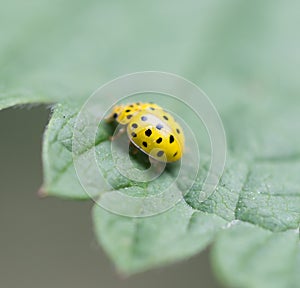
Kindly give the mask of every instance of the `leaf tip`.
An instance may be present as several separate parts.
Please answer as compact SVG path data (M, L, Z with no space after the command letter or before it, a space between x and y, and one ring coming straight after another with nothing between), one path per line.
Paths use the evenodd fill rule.
M46 191L44 186L43 185L38 189L37 194L37 196L42 199L47 197L48 195L48 193Z

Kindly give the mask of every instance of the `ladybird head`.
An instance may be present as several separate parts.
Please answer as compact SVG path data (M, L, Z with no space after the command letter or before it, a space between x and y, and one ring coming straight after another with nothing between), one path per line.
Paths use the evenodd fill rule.
M128 104L130 105L118 105L113 107L111 114L108 118L110 120L114 120L121 124L125 125L129 123L130 122L132 117L138 110L139 109L135 106L137 105Z

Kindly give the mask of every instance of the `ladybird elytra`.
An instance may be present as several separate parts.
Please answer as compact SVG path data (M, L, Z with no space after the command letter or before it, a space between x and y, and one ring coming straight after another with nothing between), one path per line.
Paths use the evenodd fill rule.
M139 149L151 157L162 162L174 162L182 158L184 147L184 135L183 130L179 123L175 121L174 117L169 113L163 110L163 108L156 104L152 103L145 103L137 102L128 104L115 106L107 119L116 121L118 123L126 126L127 134L131 142Z

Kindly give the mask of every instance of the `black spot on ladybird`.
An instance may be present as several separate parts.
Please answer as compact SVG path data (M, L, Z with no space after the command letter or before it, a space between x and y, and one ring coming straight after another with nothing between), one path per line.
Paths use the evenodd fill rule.
M174 142L174 136L172 135L170 135L169 140L170 144Z
M174 153L173 157L175 157L178 153L178 151Z
M176 131L179 135L180 133L180 131L177 127Z
M131 119L132 117L132 115L127 115L127 119Z
M137 137L137 134L134 132L132 132L131 135L133 137Z
M145 135L149 137L150 137L152 133L151 129L148 129L145 131Z
M168 117L164 115L163 118L166 120L170 119Z
M115 120L118 116L118 114L116 113L115 114L114 112L113 117Z
M127 113L131 111L132 110L128 109L124 112L128 112Z
M163 125L161 124L157 124L156 127L159 131L160 130L163 128Z
M132 104L130 105L128 106L132 108L135 106Z
M157 156L160 157L164 154L164 151L160 150L159 152L158 150Z
M141 119L142 121L146 121L147 119L147 117L146 116L142 116Z
M151 110L155 110L155 108L153 107L148 108Z
M143 141L145 142L142 142L143 146L146 147L147 147L147 142Z
M162 138L160 136L156 141L156 143L160 144L162 142Z
M137 128L139 126L135 123L134 122L131 126L133 127L131 128Z

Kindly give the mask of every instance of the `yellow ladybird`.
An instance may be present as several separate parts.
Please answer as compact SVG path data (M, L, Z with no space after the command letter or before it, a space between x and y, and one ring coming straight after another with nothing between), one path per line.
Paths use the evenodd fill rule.
M178 160L182 157L184 145L184 137L183 130L180 125L176 122L172 116L156 104L150 103L143 103L137 102L137 103L115 106L111 114L108 118L108 120L114 120L123 125L127 125L127 133L130 140L136 147L148 155L159 161L166 162L174 162Z

